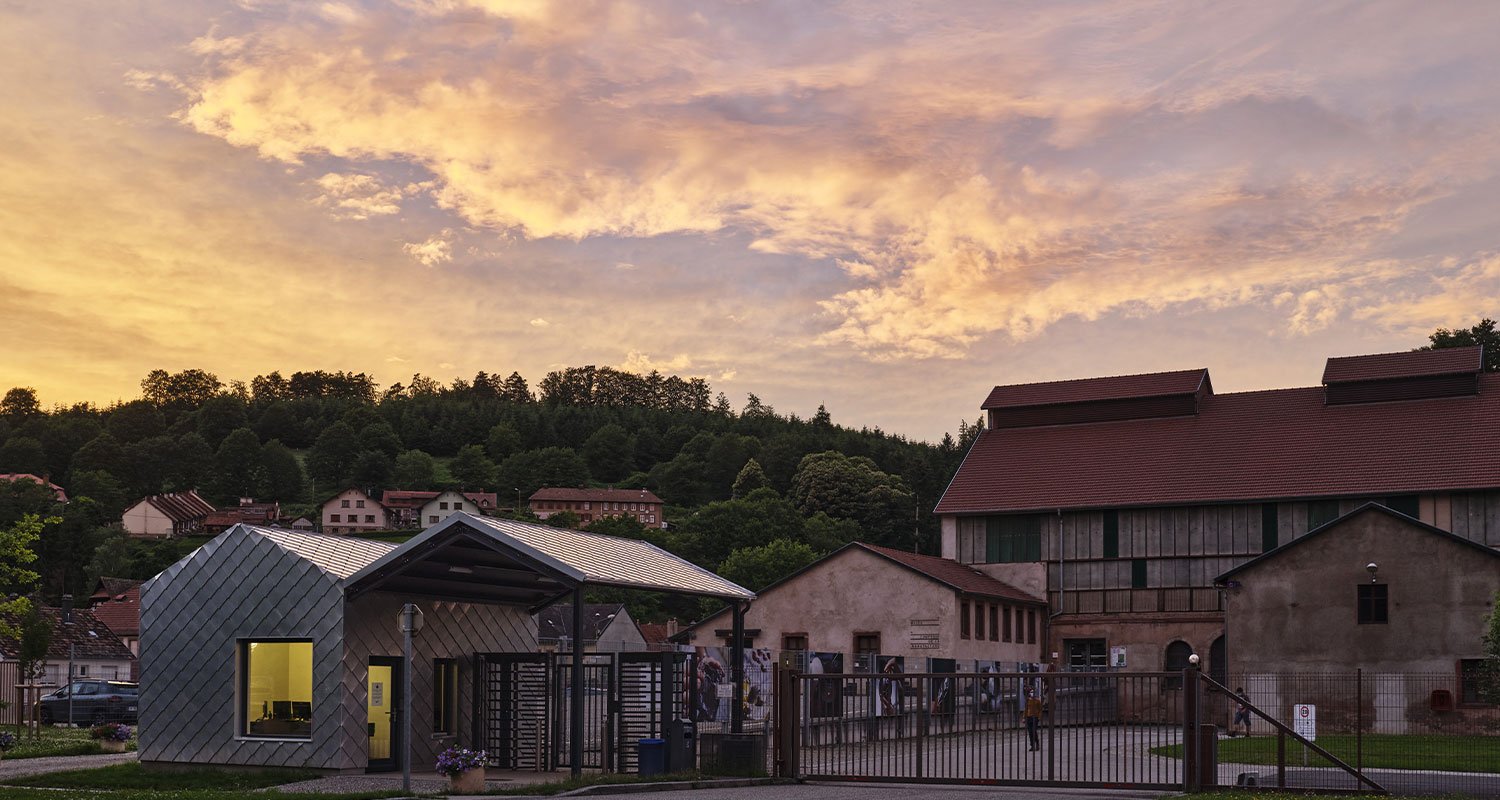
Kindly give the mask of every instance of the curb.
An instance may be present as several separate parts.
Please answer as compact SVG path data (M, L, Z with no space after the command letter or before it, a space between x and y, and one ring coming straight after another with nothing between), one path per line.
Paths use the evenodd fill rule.
M767 778L730 778L646 783L602 784L584 787L555 795L559 797L579 797L586 796L703 789L718 788L738 788L758 786L788 784L796 782L787 779Z

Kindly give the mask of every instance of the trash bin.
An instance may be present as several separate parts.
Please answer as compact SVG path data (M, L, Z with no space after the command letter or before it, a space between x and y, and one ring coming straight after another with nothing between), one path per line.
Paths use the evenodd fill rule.
M665 762L666 744L664 739L656 738L646 738L638 740L638 774L642 776L660 775L665 772Z
M666 742L664 766L667 773L672 773L695 770L697 766L696 723L689 719L674 719L667 722L665 737Z

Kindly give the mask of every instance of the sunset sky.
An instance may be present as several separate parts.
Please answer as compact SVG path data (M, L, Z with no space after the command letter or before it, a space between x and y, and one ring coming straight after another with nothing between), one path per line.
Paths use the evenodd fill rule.
M1316 384L1326 356L1410 349L1437 326L1465 327L1500 310L1500 3L1260 2L591 2L587 0L396 0L376 2L0 0L0 318L8 335L0 386L34 385L44 405L135 397L148 369L205 368L226 379L306 369L369 371L384 385L420 372L442 379L518 370L535 385L548 370L584 363L705 377L739 407L752 390L780 412L808 416L824 402L837 422L934 439L977 411L992 384L1208 366L1218 391Z

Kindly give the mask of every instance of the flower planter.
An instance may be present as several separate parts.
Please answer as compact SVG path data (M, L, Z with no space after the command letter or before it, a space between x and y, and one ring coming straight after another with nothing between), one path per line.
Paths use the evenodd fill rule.
M107 739L100 739L99 743L102 749L107 753L122 753L126 752L126 748L127 742L123 741Z
M485 786L485 768L481 767L464 771L449 777L450 791L456 794L477 794L483 791Z

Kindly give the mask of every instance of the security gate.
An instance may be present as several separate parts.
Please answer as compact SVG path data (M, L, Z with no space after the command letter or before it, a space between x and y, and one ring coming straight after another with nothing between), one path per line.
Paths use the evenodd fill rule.
M480 662L476 730L482 733L481 745L489 754L489 765L498 769L547 771L571 766L572 653L554 654L482 654L476 658ZM683 716L686 655L679 653L630 653L583 654L584 701L583 768L625 772L635 771L638 761L638 739L663 737L668 720Z

